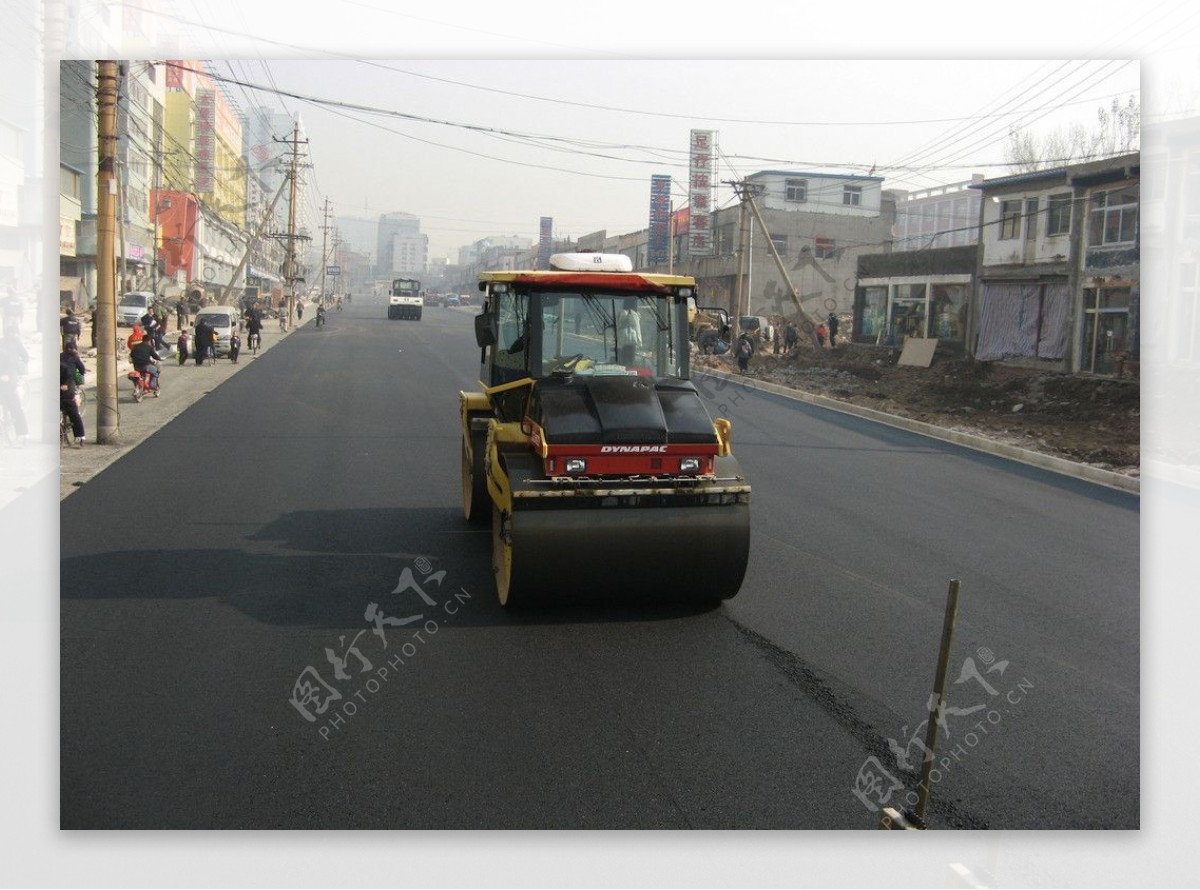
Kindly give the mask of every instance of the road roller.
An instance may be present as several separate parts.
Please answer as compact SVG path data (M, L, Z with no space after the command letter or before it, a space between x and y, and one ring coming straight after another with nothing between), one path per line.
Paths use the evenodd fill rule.
M617 254L568 253L551 256L548 270L483 272L478 285L486 300L474 320L481 365L479 392L461 392L463 514L469 523L491 524L492 570L499 602L506 607L584 602L717 602L739 593L749 555L751 488L732 452L731 422L711 417L689 376L688 300L696 291L692 276L634 273L629 257Z

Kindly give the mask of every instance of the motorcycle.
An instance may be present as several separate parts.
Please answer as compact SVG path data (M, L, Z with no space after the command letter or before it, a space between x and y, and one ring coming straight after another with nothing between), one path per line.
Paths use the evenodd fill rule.
M135 402L140 403L146 395L152 394L155 398L159 397L160 387L157 376L146 372L140 372L135 369L129 372L127 376L133 383L134 389L133 393Z
M315 323L318 328L326 322L326 315L323 309L319 309L316 314Z

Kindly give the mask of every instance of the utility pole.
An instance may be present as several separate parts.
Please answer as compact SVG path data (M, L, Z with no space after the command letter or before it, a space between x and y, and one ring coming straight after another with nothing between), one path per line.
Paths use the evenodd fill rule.
M255 231L250 237L245 251L238 265L233 273L222 294L221 303L225 305L230 305L229 298L235 282L238 280L249 259L258 240L267 224L271 219L278 200L282 194L286 183L286 179L280 186Z
M326 292L326 271L327 267L326 256L326 244L328 231L330 227L328 223L329 213L329 200L327 197L324 202L322 226L320 227L322 231L321 266L321 270L319 302L323 304L325 300Z
M334 226L331 247L331 259L333 259L335 265L339 265L336 261L338 254L338 249L343 242L340 236L340 231ZM340 267L339 270L339 277L338 281L335 285L335 292L340 290Z
M780 275L796 307L797 314L816 343L815 331L817 323L811 318L802 306L798 293L771 237L765 222L755 200L755 195L761 192L761 186L749 184L743 181L725 183L734 188L736 194L741 200L741 219L742 231L739 237L738 257L738 315L741 315L742 281L743 272L742 253L742 242L745 237L744 231L747 219L747 207L752 214L760 229L777 266Z
M740 201L739 229L737 251L737 287L732 316L730 350L733 351L741 333L741 324L740 319L744 287L745 248L747 225L747 211L748 187L744 182L731 183Z
M292 158L288 175L290 182L290 192L288 216L287 246L285 264L285 277L287 293L287 303L286 310L288 326L291 324L295 307L296 257L296 207L298 190L299 150L298 121L294 126L291 140L276 140L278 141L289 141L292 146Z
M97 246L96 250L97 276L96 329L97 363L97 444L119 444L120 440L116 371L116 282L115 251L117 182L116 178L117 106L119 88L118 62L110 60L98 61L97 103L98 107Z

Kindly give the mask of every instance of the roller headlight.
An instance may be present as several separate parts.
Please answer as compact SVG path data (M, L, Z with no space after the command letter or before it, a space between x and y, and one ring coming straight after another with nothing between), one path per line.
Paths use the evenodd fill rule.
M579 458L570 458L565 461L565 473L574 475L586 473L587 467L587 460Z
M700 471L700 458L684 458L680 460L679 471L682 473L695 473Z

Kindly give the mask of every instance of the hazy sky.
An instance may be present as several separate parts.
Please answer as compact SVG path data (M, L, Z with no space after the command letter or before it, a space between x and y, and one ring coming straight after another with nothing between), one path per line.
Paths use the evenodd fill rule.
M776 167L821 172L878 170L887 187L920 188L968 179L973 172L1002 176L1006 135L1014 125L1042 134L1077 121L1093 127L1098 107L1138 93L1146 117L1200 110L1200 83L1195 48L1200 42L1200 6L1181 0L1128 4L1093 1L1083 16L1076 5L1015 0L982 16L954 2L786 5L756 0L717 9L613 0L594 10L545 3L489 4L451 0L435 4L300 0L248 3L231 0L141 0L136 18L146 37L121 41L118 56L210 59L217 73L296 96L231 86L233 99L244 106L260 102L302 114L310 141L313 213L327 197L336 215L372 218L394 210L419 215L433 255L455 258L458 247L489 235L536 236L539 217L554 217L556 236L576 236L603 229L613 235L646 227L650 177L660 172L684 179L689 128L718 130L722 179ZM103 57L84 24L101 17L99 0L80 0L80 26L70 34L81 57ZM727 186L717 192L720 205L733 198Z
M575 237L602 229L615 235L648 225L650 175L671 174L676 204L685 200L689 129L717 130L723 181L766 169L867 173L874 166L887 187L918 189L969 179L971 174L1004 175L1005 145L1012 126L1043 134L1076 121L1093 128L1098 107L1140 95L1139 61L783 61L698 60L213 61L216 73L295 95L231 87L232 96L243 105L256 101L301 112L310 143L314 207L328 197L335 214L373 218L382 212L405 211L420 217L433 255L455 258L459 246L488 235L518 235L534 240L540 216L553 216L556 235ZM732 189L720 187L718 204L733 201Z

